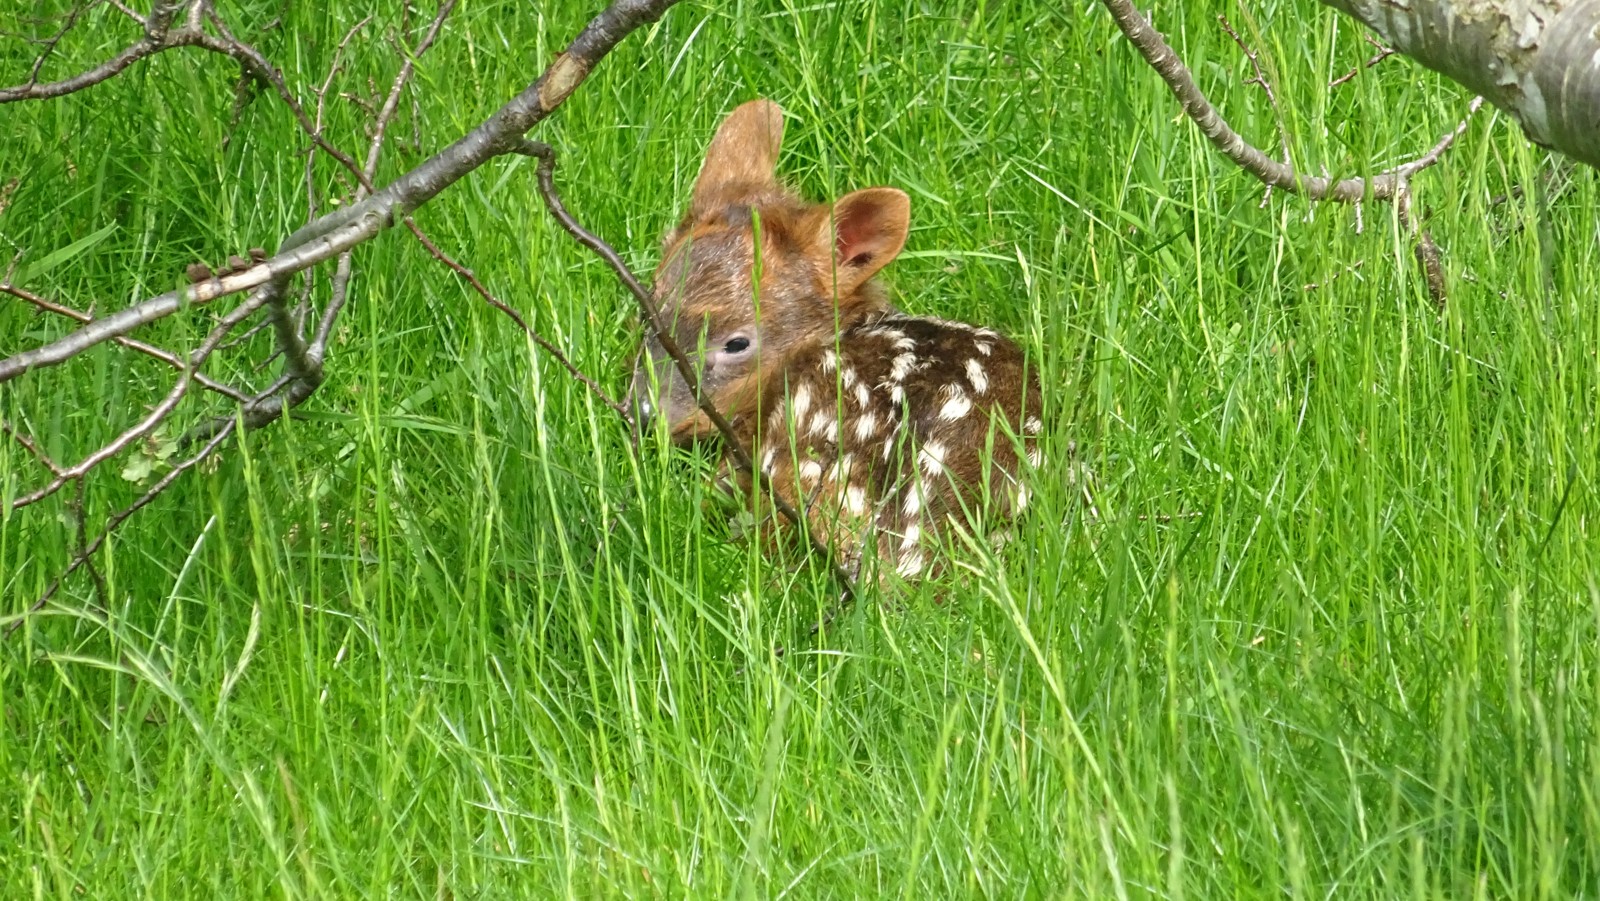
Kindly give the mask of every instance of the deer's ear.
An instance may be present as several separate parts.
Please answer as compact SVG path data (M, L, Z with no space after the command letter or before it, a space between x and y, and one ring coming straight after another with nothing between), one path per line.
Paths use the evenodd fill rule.
M724 120L709 146L692 195L692 208L698 214L735 201L741 197L776 186L776 166L783 133L783 112L777 104L767 99L756 99L740 105Z
M892 188L869 188L847 194L834 204L833 213L827 224L826 246L831 246L833 271L837 295L843 297L854 291L896 257L902 249L908 236L910 207L909 197L902 191Z

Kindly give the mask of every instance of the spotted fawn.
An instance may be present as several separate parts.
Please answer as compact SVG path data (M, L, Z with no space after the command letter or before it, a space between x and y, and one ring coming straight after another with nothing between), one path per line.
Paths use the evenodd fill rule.
M723 122L709 146L687 214L666 238L654 285L655 303L699 375L700 390L724 416L778 494L808 518L810 529L832 547L842 566L855 575L868 554L908 578L935 568L939 532L955 523L993 528L1022 511L1028 500L1018 449L1037 468L1041 402L1040 386L1017 344L988 328L900 313L872 277L900 253L908 234L910 202L904 191L883 187L854 191L829 204L810 204L775 178L784 120L778 104L760 98L739 106ZM721 438L656 338L648 337L633 380L632 401L643 419L664 418L674 441L685 444ZM754 504L751 480L724 449L723 479Z

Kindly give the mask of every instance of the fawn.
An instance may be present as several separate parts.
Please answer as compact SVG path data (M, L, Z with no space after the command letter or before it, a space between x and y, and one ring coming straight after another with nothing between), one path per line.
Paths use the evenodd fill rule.
M904 577L917 576L935 563L928 552L940 529L955 521L969 526L985 508L1008 520L1027 506L1017 442L1031 467L1039 466L1041 388L1017 344L989 329L934 318L909 316L893 308L873 276L900 253L908 235L910 198L897 188L855 190L831 204L810 204L778 182L775 172L783 128L782 111L776 103L759 98L739 106L722 123L709 147L686 215L666 238L653 289L659 311L698 373L700 390L724 416L778 494L806 516L812 532L831 546L845 570L855 576L869 550ZM674 441L685 444L720 436L657 339L648 334L630 392L640 419L664 418ZM722 477L750 497L752 477L736 470L724 449Z

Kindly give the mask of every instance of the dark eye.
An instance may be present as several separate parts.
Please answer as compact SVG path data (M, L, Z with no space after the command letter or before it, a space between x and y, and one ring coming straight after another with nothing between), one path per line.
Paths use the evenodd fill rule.
M748 349L750 345L749 339L744 337L734 337L725 344L724 351L731 354L737 354L742 353Z

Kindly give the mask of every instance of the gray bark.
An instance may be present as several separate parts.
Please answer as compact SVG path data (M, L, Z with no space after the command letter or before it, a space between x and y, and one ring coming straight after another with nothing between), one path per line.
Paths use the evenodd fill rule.
M1322 0L1325 4L1359 19L1401 53L1480 94L1519 123L1532 141L1600 169L1600 0Z

